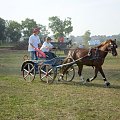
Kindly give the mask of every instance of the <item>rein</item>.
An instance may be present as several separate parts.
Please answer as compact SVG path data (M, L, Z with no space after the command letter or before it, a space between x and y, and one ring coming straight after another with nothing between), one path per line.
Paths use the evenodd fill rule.
M71 65L84 58L88 56L89 55L86 55L82 57L76 60L75 60L71 57L66 58L68 59L72 59L73 61L69 63L63 64L56 67L61 67L69 65Z
M111 52L111 50L107 50L109 51L105 50L106 51L100 50L103 52Z

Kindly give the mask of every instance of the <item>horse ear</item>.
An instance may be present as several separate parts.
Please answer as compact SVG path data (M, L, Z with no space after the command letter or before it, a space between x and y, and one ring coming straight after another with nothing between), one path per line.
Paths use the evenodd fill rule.
M115 45L116 43L116 49L118 47L117 44L116 39L114 39Z

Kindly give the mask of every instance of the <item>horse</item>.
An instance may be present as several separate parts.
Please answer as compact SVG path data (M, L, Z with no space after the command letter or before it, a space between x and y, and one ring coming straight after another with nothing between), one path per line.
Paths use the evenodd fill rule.
M110 86L110 84L107 80L102 68L102 66L106 57L109 52L111 52L113 56L117 56L118 54L116 48L117 48L116 39L115 40L109 39L104 42L103 42L99 45L90 49L82 48L78 48L71 50L69 50L67 57L64 59L63 64L69 63L73 63L72 64L64 66L61 69L61 78L63 78L63 76L69 67L74 64L77 64L78 68L78 74L80 77L80 78L84 83L93 81L97 76L98 72L100 72L103 78L104 82L106 86ZM90 66L91 66L95 69L94 70L95 73L93 77L89 78L85 81L84 80L84 79L81 73L82 73L83 65Z

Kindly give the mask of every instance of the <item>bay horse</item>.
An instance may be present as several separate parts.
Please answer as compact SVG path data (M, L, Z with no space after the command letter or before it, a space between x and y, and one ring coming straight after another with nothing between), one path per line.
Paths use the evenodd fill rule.
M102 66L106 57L109 51L110 52L111 52L113 56L117 56L117 52L116 47L117 49L116 39L114 40L110 39L103 42L99 45L95 47L90 49L82 48L77 48L69 51L68 54L63 63L64 64L68 63L73 62L76 64L77 64L78 68L78 73L80 77L81 80L85 82L89 82L93 80L97 77L98 72L100 72L103 78L104 82L106 86L110 86L110 84L107 80L103 71ZM89 78L85 81L84 80L81 73L82 73L83 65L92 66L94 69L95 67L95 75L93 77ZM63 78L63 76L67 70L71 65L72 64L65 66L64 65L61 69L61 78Z

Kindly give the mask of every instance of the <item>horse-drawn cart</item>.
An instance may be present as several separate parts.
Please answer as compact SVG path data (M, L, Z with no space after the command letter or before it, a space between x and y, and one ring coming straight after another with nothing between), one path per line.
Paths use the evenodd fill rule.
M77 64L78 68L78 73L83 82L84 80L82 74L83 65L91 66L95 68L95 75L92 77L87 79L85 82L90 82L94 80L97 76L98 72L100 72L103 78L104 82L106 86L110 86L110 84L107 80L103 71L102 66L106 57L109 52L111 52L113 56L117 56L118 54L116 48L117 50L116 38L115 40L109 39L94 48L90 49L90 50L83 48L77 48L69 51L68 55L64 61L63 63L63 58L57 57L51 60L44 60L40 62L38 61L30 61L28 60L23 63L21 70L23 72L23 76L25 80L26 80L28 77L30 81L34 80L36 72L37 68L38 69L40 77L41 80L46 82L48 83L52 83L55 79L58 73L58 69L60 70L62 67L61 75L63 80L68 81L72 81L75 75L75 70L73 65L76 64ZM32 76L32 80L31 78Z
M57 57L55 58L54 58L50 60L46 60L45 58L41 58L40 60L27 60L29 59L24 60L23 65L22 63L21 69L23 77L25 80L30 82L34 80L37 73L38 75L39 73L39 77L41 81L48 83L53 83L53 82L57 76L58 80L60 76L60 71L62 67L68 65L66 64L62 64L62 63L64 59L64 57ZM75 75L75 71L74 66L70 66L69 68L64 75L63 78L64 81L72 81Z

